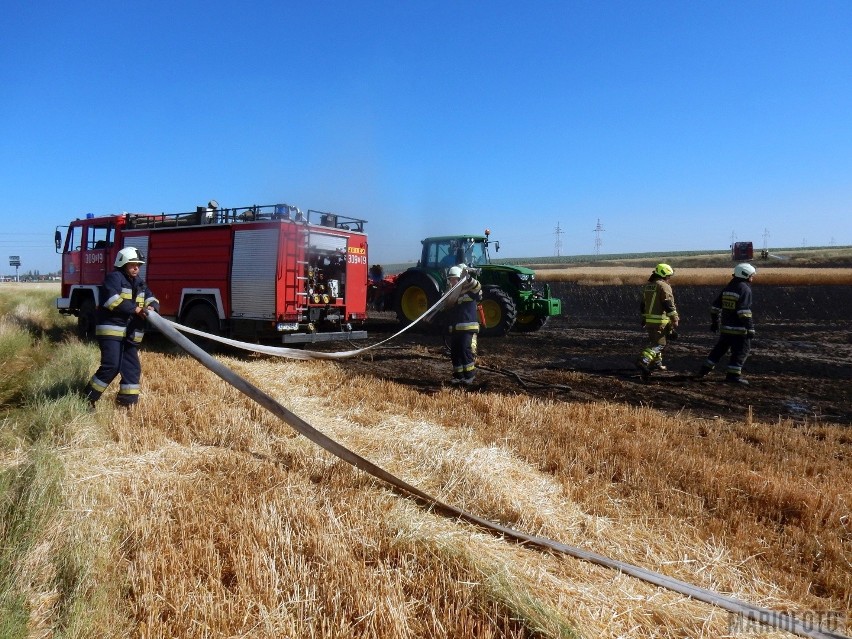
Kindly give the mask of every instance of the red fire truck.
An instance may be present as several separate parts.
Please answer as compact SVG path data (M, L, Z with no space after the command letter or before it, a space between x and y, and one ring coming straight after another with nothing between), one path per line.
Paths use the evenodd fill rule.
M98 217L91 214L56 229L56 251L62 253L62 289L56 305L60 313L77 315L80 336L93 335L99 287L108 271L112 270L117 251L126 246L137 247L147 259L140 273L160 301L160 314L192 328L245 341L279 340L284 343L303 343L367 337L362 325L366 319L368 270L367 238L363 220L315 210L305 212L286 204L225 208L213 201L188 213L162 214L125 213Z
M747 261L753 259L753 242L740 241L738 242L734 242L731 246L731 258L735 261Z

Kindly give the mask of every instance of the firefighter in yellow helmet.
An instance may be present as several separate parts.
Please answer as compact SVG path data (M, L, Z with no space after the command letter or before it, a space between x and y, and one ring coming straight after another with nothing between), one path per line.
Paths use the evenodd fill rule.
M643 381L647 381L653 370L665 370L662 358L662 354L667 344L667 337L676 336L679 323L679 318L674 296L669 280L674 274L672 267L664 262L656 265L646 284L643 285L640 306L642 324L647 331L648 341L636 364L640 370Z

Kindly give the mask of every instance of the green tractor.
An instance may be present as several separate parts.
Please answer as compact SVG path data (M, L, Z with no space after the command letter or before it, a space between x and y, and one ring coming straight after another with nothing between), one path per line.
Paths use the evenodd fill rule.
M466 264L483 286L482 308L485 321L480 333L489 336L504 336L511 330L529 332L541 329L550 317L561 315L561 300L551 297L549 284L539 287L534 284L535 272L531 269L520 266L492 264L489 255L489 245L493 244L495 252L499 250L499 242L489 242L490 231L486 230L484 235L467 235L432 237L422 240L422 254L417 266L410 268L397 276L394 287L393 308L400 322L408 326L439 300L446 288L446 272L452 265Z

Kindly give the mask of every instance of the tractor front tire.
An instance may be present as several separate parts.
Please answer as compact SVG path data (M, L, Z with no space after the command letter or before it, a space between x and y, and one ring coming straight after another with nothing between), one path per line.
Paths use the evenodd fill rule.
M548 320L548 316L539 316L532 314L519 314L513 327L513 330L517 332L534 332L539 330L547 324Z
M481 303L485 320L485 325L480 332L485 336L504 336L511 330L517 319L517 309L515 303L507 293L498 287L483 287L483 299Z

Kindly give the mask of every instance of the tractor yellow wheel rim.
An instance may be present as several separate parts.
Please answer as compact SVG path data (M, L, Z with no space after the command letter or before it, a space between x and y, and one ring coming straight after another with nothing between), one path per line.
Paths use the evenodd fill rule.
M415 286L411 286L405 290L402 296L400 305L403 313L408 320L413 320L420 316L429 308L427 295L422 288Z
M490 328L498 325L502 321L503 312L500 304L492 300L485 300L481 303L486 323L486 328Z

